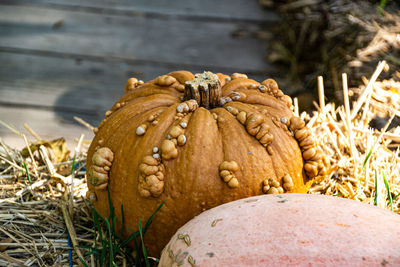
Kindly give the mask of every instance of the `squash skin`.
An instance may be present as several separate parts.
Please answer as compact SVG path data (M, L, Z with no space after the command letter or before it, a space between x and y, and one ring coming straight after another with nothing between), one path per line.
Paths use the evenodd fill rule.
M382 266L400 266L400 232L398 228L400 218L398 214L370 205L353 200L323 195L295 194L257 196L230 202L204 212L187 223L177 231L163 250L158 267L171 266L192 266L189 261L189 256L196 266L236 266Z
M290 106L280 90L272 88L270 92L261 92L257 88L261 83L242 77L229 80L226 75L219 75L222 86L222 96L227 97L236 92L241 94L241 98L211 109L200 107L183 115L187 122L184 132L186 143L182 146L176 145L178 153L176 158L164 159L162 153L158 153L161 159L158 166L163 175L163 181L157 181L162 187L161 193L142 190L144 177L140 178L140 166L146 156L154 155L154 147L160 148L164 139L168 139L168 134L174 126L178 125L182 117L177 110L183 96L182 85L195 77L190 72L180 71L166 75L175 78L176 82L167 86L154 83L161 82L169 83L168 78L161 76L147 83L139 84L135 81L127 84L126 92L108 112L106 118L100 125L89 149L87 165L89 171L94 164L91 159L99 148L107 146L115 155L109 175L109 188L112 201L117 217L117 224L121 223L121 206L124 206L125 222L124 235L129 237L128 227L137 231L139 218L144 224L162 202L164 205L155 217L145 236L145 242L149 255L157 257L174 232L186 222L203 211L231 201L251 196L274 192L264 188L265 181L269 179L278 182L282 191L282 179L287 173L292 179L294 187L286 192L307 192L314 177L308 177L303 169L304 165L301 148L288 127L279 121L284 117L290 122L293 115ZM261 114L274 139L264 147L256 137L249 134L246 123L241 123L236 116L227 110L228 107L239 109L247 114ZM91 183L88 175L89 195L95 196L93 204L103 217L108 217L109 212L107 191L95 188ZM232 174L239 184L234 188L220 177L220 166L223 161L235 161L240 168ZM137 135L137 129L143 125L147 126L144 135ZM157 124L153 124L148 118L156 114ZM320 169L322 176L325 169Z

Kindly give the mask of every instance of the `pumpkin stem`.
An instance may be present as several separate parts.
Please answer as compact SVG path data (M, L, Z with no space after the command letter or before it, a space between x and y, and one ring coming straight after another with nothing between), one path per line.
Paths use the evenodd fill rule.
M221 102L221 98L222 92L221 85L219 79L217 75L209 71L199 74L195 74L195 79L191 81L185 81L184 101L192 99L195 99L199 106L206 108L211 108L220 106Z

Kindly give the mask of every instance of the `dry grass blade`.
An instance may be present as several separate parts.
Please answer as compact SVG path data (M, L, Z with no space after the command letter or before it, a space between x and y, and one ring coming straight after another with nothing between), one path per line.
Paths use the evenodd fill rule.
M13 126L8 124L1 120L0 119L0 124L2 125L14 133L20 136L22 136L22 133L19 131Z
M23 133L23 138L25 143L30 156L32 161L33 167L36 177L38 177L38 172L37 167L38 169L36 162L34 158L31 150L30 147L29 143L25 135Z
M382 133L376 132L371 133L378 136L381 135L382 139L383 138L389 139L396 142L400 142L400 135L398 134L388 133L386 132ZM354 130L363 133L370 133L370 131L363 129L358 128L354 128Z
M19 171L24 171L24 169L16 164L14 161L14 163L10 161L4 157L0 155L0 159L4 161L10 165L11 166L15 168L21 170Z
M350 110L346 85L346 76L343 80L345 103L345 107L340 107L336 109L328 108L330 104L326 105L326 116L321 116L319 111L313 112L312 116L305 116L307 122L313 122L312 132L319 138L321 146L331 159L331 164L336 168L330 178L316 184L311 189L309 193L341 196L372 204L376 203L379 206L400 213L400 198L396 198L400 193L400 155L399 151L400 131L398 112L400 108L400 83L393 80L375 81L371 83L374 78L369 81L368 91L361 86L354 91L358 96L358 101L354 108L363 106L359 103L365 103L362 95L371 97L368 107L368 111L365 116L356 116L352 118L351 114L357 114L354 110ZM377 129L371 129L369 125L375 120L379 120L381 126L384 121L384 126ZM385 64L381 63L373 76L377 76ZM362 156L357 158L353 157L355 153ZM391 146L398 150L389 149Z
M296 97L295 96L293 100L294 104L294 112L295 116L299 116L299 107L298 98Z
M93 131L95 127L91 125L87 122L82 119L82 118L75 116L73 117L75 121L76 121L91 131Z
M66 225L67 228L72 241L73 247L79 258L85 259L84 258L84 257L80 250L78 246L79 244L77 240L77 235L71 219L65 203L61 203L61 207L64 218ZM81 262L77 262L79 263L79 266L83 266Z
M22 261L15 259L12 257L11 257L4 253L0 252L0 258L2 258L10 263L13 263L18 265L19 266L27 266Z
M323 78L322 76L318 76L318 87L319 105L322 114L325 114L325 98L324 89Z
M28 127L30 126L26 123L24 123L24 128L38 141L40 141L43 139L30 127Z
M14 236L12 235L7 231L1 227L0 226L0 231L4 233L4 234L10 238L23 248L25 249L25 251L32 255L34 255L29 248L28 250L28 247L18 239ZM3 244L3 246L6 245L6 244ZM11 243L12 244L8 244L9 245L13 244Z
M351 151L351 156L353 157L357 157L358 153L355 147L352 128L354 128L353 127L350 114L350 108L348 90L347 74L343 73L342 75L343 87L343 91L345 108L347 129L349 134L349 138Z
M381 72L382 72L386 64L386 61L382 61L377 67L370 80L369 81L367 86L359 97L351 113L351 119L354 119L361 107L364 103L368 95L371 91L373 88L373 86Z

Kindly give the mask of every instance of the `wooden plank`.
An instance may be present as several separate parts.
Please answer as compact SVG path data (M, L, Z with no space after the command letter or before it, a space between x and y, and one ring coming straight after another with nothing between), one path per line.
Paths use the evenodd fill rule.
M40 110L28 108L22 108L0 105L0 118L8 124L12 125L32 140L34 140L28 132L24 129L23 124L26 123L45 140L50 140L62 137L66 138L69 149L73 149L76 144L75 139L79 139L81 134L85 134L85 140L91 140L93 137L93 133L87 129L75 123L68 123L60 119L54 112L45 110ZM10 146L16 148L21 148L25 146L23 139L0 124L0 136L3 141Z
M182 19L186 18L191 20L208 19L223 21L223 20L262 23L275 22L279 19L277 13L263 8L256 0L184 0L124 0L37 0L33 1L29 0L2 0L6 3L16 5L37 6L56 9L83 10L87 12L101 13L105 14L108 13L124 15L149 16L173 16Z
M53 107L86 111L98 110L100 106L108 109L123 93L125 83L131 76L147 81L165 73L178 70L173 66L157 66L142 64L134 65L116 61L95 61L78 58L64 58L25 54L0 52L0 97L0 101L15 104L38 105L46 107ZM262 75L249 75L252 79L262 80L266 78ZM196 67L188 70L196 73L205 71ZM210 70L214 72L222 71L216 68Z
M233 38L232 34L242 27L237 23L207 21L201 22L171 19L119 16L38 8L21 6L5 6L0 7L0 46L6 49L9 48L20 49L33 52L44 52L93 57L101 57L120 61L145 62L153 64L172 64L180 69L190 66L201 67L206 69L227 67L242 72L273 72L272 68L264 59L266 52L266 40L257 39L249 35L239 38ZM247 31L251 32L260 30L258 25L247 25Z
M34 55L27 55L2 52L0 58L0 102L8 106L27 106L33 108L56 111L62 115L65 111L73 115L62 118L70 122L75 114L96 125L104 118L104 114L124 92L124 86L127 79L131 77L137 77L138 79L149 80L160 75L172 71L162 67L158 68L151 66L134 66L112 61L108 62L99 62L70 58L46 57Z
M103 118L105 113L123 93L125 83L128 78L133 77L147 81L166 73L177 70L173 67L144 65L133 65L115 61L94 61L83 59L70 58L48 57L43 56L0 52L0 100L1 104L13 107L27 107L56 112L63 120L72 122L72 116L79 116L97 126ZM259 75L250 77L260 81L267 77ZM195 73L204 71L204 69L189 69ZM219 69L211 69L216 73ZM5 117L0 113L0 119Z

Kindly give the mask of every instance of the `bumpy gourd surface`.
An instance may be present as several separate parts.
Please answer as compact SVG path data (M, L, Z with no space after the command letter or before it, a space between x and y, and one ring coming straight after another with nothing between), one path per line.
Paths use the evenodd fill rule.
M164 246L179 227L202 211L233 200L265 193L306 192L313 178L325 174L327 162L318 149L303 121L293 116L291 109L291 99L280 91L275 81L268 79L260 84L243 74L235 74L231 76L217 74L221 90L217 105L204 108L194 99L182 99L189 94L185 89L185 82L195 78L191 72L181 71L161 76L145 84L133 78L129 80L125 88L126 92L106 114L106 118L95 131L96 135L88 152L88 159L105 157L99 164L91 159L87 161L88 174L89 196L103 216L108 216L108 203L105 183L109 183L112 200L119 220L121 218L120 206L124 205L125 223L130 229L137 230L138 220L146 221L160 203L164 203L148 231L145 239L150 255L158 256ZM125 235L130 233L125 229Z

